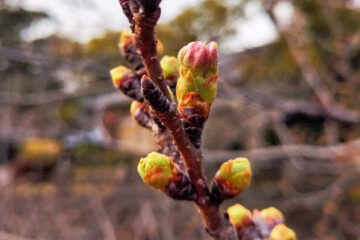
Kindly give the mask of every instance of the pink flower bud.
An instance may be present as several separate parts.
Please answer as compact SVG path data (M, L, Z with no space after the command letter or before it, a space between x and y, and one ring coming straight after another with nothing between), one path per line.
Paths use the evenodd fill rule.
M179 62L181 64L185 66L194 68L201 67L201 68L216 67L217 65L218 60L217 53L217 43L213 42L211 42L207 44L203 42L199 41L195 41L197 42L192 42L187 45L181 49L178 56Z
M211 105L216 96L217 86L218 68L217 64L218 60L217 55L217 44L213 42L206 44L203 42L192 42L181 49L178 54L179 70L180 76L177 81L176 92L178 102L180 102L185 94L191 92L199 93L203 100Z

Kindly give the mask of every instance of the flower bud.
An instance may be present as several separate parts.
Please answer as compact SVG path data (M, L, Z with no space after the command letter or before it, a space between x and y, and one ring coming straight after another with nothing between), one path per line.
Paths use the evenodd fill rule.
M218 60L217 55L217 45L214 41L206 45L204 42L192 42L180 50L178 56L178 60L180 67L180 76L177 83L176 92L179 103L185 94L191 92L195 92L199 94L205 102L211 104L216 95L217 86L218 68L217 64Z
M270 207L260 211L260 215L266 222L270 228L272 228L276 225L283 223L284 223L284 218L283 214L276 208L274 207Z
M209 68L213 67L217 68L217 43L213 42L211 42L208 44L205 43L200 41L195 41L197 42L192 42L187 45L180 50L178 56L179 62L184 66L194 68Z
M119 89L122 83L128 79L130 76L131 78L133 74L132 71L124 66L118 66L120 67L113 68L110 72L111 77L113 82L114 87L118 88Z
M227 210L228 216L229 214L229 219L232 224L237 227L245 227L249 226L252 222L252 215L251 211L246 208L240 204L234 204L234 205L228 208Z
M245 158L237 158L233 160L229 160L221 165L220 169L219 169L214 178L213 191L220 192L216 194L223 196L224 199L233 197L242 192L249 186L251 180L252 174L251 167L249 161Z
M274 228L271 232L270 236L270 240L297 240L295 232L291 229L287 227L283 224L279 224L274 227Z
M164 77L166 79L172 78L176 77L177 78L179 74L179 68L178 64L177 59L176 57L168 56L164 56L160 62L161 67L163 71Z
M169 183L172 178L176 175L176 170L175 166L172 161L172 160L169 156L155 152L148 154L146 158L141 158L137 169L139 174L144 182L150 185L156 189L160 189L166 187Z
M129 30L124 30L121 34L118 45L123 55L125 55L126 49L127 48L134 44L134 40L132 32Z
M130 114L133 118L135 115L136 111L142 107L142 103L137 101L132 101L130 108Z

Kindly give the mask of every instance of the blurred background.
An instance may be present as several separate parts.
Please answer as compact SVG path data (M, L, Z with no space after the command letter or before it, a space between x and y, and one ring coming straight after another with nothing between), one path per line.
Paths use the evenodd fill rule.
M120 33L129 26L117 0L10 0L0 1L0 239L52 240L61 239L109 240L208 239L199 217L191 203L173 201L142 183L136 171L139 157L157 149L152 134L136 125L129 115L130 100L113 88L108 69L127 63L119 53L117 43ZM360 4L359 0L193 0L179 1L163 0L161 21L157 28L157 33L164 46L164 55L175 55L182 46L193 40L213 40L219 42L220 66L219 91L203 136L204 165L206 174L210 180L222 162L234 157L248 156L252 164L254 177L250 188L238 198L225 203L223 208L238 201L250 209L274 206L280 209L286 217L288 225L297 232L299 239L360 240Z

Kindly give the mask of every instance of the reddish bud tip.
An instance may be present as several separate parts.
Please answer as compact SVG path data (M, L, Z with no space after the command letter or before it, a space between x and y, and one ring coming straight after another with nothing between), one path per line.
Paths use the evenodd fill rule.
M213 42L211 42L208 44L205 43L200 41L195 41L197 42L192 42L187 45L181 49L178 56L179 62L179 63L188 67L189 67L198 68L196 67L206 68L210 67L217 66L218 59L217 56L217 43Z

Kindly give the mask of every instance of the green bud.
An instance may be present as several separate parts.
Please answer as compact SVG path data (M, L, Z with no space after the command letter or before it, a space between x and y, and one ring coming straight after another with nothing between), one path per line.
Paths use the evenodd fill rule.
M134 38L132 32L129 30L124 30L121 34L118 44L118 45L120 49L122 54L125 55L126 53L126 49L130 47L130 46L134 44Z
M275 226L270 235L270 240L297 240L295 232L291 229L287 227L283 224L279 224Z
M137 169L139 174L144 182L148 184L157 189L160 189L167 186L169 182L175 175L175 167L170 157L166 155L155 152L148 154L146 158L141 158Z
M252 221L252 215L251 211L246 208L240 204L234 204L234 205L228 208L227 210L228 216L229 214L229 219L232 224L237 227L245 227L250 225Z
M164 77L165 79L177 77L179 76L179 67L178 62L176 57L168 56L164 56L160 62L161 67L163 71Z
M136 111L142 107L142 103L137 101L133 101L131 104L130 109L130 114L132 117L136 117L135 116Z
M194 92L200 95L204 101L211 105L216 96L217 86L218 68L217 64L218 60L217 55L217 45L214 41L206 45L204 42L192 42L184 47L179 51L178 58L180 69L180 76L177 83L176 94L179 102L181 102L183 96L190 92Z
M233 160L228 160L227 162L223 163L218 171L215 176L215 182L219 185L224 189L230 190L234 196L245 190L249 185L251 180L252 174L251 167L249 161L245 158L237 158Z

